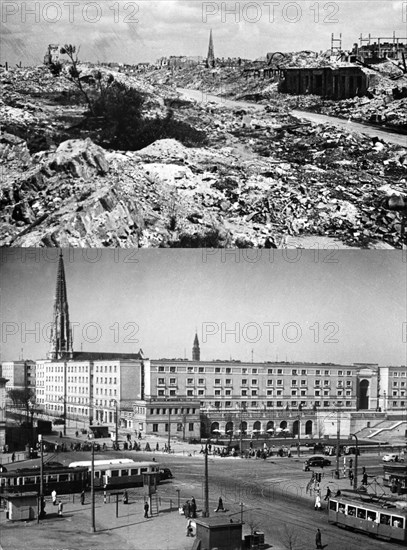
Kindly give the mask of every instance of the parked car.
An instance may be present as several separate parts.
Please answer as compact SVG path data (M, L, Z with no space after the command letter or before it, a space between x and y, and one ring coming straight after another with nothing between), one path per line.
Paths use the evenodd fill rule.
M329 466L331 465L331 461L325 457L323 456L311 456L306 460L304 464L303 469L305 471L309 470L312 467L320 467Z
M160 476L160 480L172 479L174 477L170 469L163 467L165 468L160 468L159 472Z
M387 462L393 462L404 461L404 459L399 457L399 455L395 453L391 453L383 456L382 461Z

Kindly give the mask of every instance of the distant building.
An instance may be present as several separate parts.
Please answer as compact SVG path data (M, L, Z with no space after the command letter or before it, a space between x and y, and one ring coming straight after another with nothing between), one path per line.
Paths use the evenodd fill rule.
M215 58L213 40L212 30L211 28L210 33L208 51L206 62L206 67L209 68L214 68L216 63Z

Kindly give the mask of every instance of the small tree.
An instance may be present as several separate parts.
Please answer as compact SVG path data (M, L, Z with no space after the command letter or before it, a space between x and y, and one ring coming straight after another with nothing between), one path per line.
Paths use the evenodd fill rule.
M91 113L94 114L93 103L89 95L85 89L81 80L81 71L78 66L79 64L79 60L78 56L80 48L76 49L76 46L67 44L61 48L60 53L65 54L69 57L71 64L68 70L68 78L79 90L85 99Z

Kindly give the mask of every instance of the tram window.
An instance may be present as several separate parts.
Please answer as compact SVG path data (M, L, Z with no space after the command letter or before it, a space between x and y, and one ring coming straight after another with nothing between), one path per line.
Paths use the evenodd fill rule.
M141 470L140 468L141 474L146 473L148 472L148 468L141 468Z
M357 517L361 519L366 519L366 510L362 509L358 509L357 512Z
M390 525L390 515L381 513L383 514L380 514L380 524L386 525Z
M95 478L100 478L101 474L101 472L97 471L95 471Z
M24 484L26 485L33 484L35 482L34 478L30 477L25 477L24 480Z
M356 516L356 508L357 507L353 506L348 505L348 515L351 516Z
M392 516L392 526L395 527L402 528L403 526L403 519L402 517Z
M372 511L367 511L367 520L372 521L376 521L377 513Z
M132 477L134 475L138 475L139 473L138 469L131 469L131 473Z
M53 475L49 474L48 477L48 482L55 482L59 479L57 479L57 475Z
M61 482L68 481L69 477L68 474L60 474L59 477L59 481Z
M119 477L119 470L111 470L111 477Z
M336 501L330 500L329 505L329 509L335 511L337 510L337 503Z
M128 476L129 474L129 470L127 469L122 469L121 472L121 476Z
M345 513L345 504L339 503L339 510L338 508L339 513Z

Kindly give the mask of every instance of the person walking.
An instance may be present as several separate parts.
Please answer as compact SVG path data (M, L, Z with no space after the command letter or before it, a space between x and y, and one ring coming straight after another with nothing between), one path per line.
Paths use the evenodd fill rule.
M59 500L58 507L58 515L61 516L63 515L63 504L61 500Z
M148 512L149 514L149 505L147 501L145 501L144 506L144 518L148 518L149 517Z
M315 538L316 545L316 549L321 549L323 548L322 543L322 538L321 533L319 528L318 527Z
M55 489L54 489L51 494L52 499L52 503L54 506L57 505L57 493Z
M324 498L325 501L330 499L331 495L331 490L329 486L327 488L326 494Z
M190 509L190 517L195 518L197 517L196 513L197 507L196 502L194 498L194 497L191 498Z
M128 495L127 490L124 490L123 497L123 504L128 504Z
M216 510L215 511L215 512L222 511L226 511L224 510L223 501L221 497L219 497L218 505Z
M80 497L81 505L84 505L85 503L85 491L82 491Z
M349 476L350 486L352 487L354 479L354 475L352 470L349 471Z

